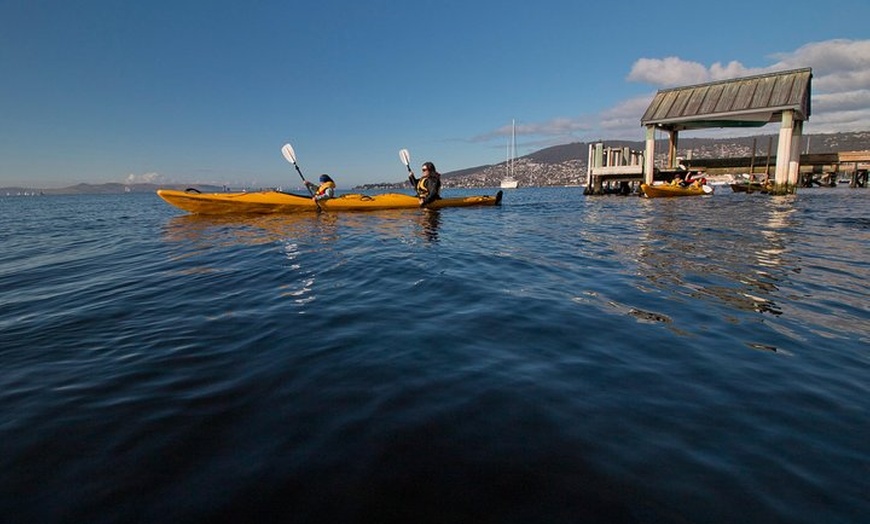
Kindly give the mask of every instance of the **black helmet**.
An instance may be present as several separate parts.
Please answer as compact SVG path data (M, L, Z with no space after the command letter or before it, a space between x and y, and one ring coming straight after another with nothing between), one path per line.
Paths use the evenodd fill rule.
M321 176L320 174L319 181L322 183L330 181L332 181L332 180L329 175L325 174L322 174Z

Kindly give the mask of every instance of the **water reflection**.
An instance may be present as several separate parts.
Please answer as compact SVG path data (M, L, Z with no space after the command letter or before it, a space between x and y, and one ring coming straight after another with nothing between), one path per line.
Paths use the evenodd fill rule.
M762 204L754 203L750 206L708 206L701 210L669 202L664 205L646 202L646 213L636 219L641 241L637 253L637 261L640 272L656 287L673 290L693 298L714 298L739 310L781 315L782 309L774 299L781 283L796 262L787 260L786 237L793 209L770 200Z
M203 215L189 214L172 217L164 226L163 237L167 242L186 245L192 252L230 246L267 244L291 240L329 244L339 241L344 237L360 235L394 238L404 238L409 232L430 242L438 242L441 223L441 210L414 209L410 210L386 210L350 213L300 213L257 215Z
M314 237L324 241L335 240L337 216L326 213L293 213L289 214L255 215L203 215L189 214L172 217L166 224L163 231L165 240L174 243L184 243L191 247L205 249L230 245L255 245L272 243L288 238L303 238Z
M420 216L420 224L423 237L430 242L438 242L438 232L441 222L440 210L436 209L425 209Z

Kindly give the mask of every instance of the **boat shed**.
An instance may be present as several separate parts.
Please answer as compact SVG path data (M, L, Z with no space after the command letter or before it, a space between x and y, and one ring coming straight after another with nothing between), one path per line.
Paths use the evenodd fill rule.
M673 170L677 165L676 155L679 131L729 127L741 128L761 127L769 123L781 122L776 158L775 181L777 192L791 192L798 185L800 161L800 146L804 122L810 118L810 107L812 68L803 68L658 91L641 120L641 125L646 127L646 140L644 160L644 181L650 185L654 179L655 137L658 130L664 131L669 136L668 167Z

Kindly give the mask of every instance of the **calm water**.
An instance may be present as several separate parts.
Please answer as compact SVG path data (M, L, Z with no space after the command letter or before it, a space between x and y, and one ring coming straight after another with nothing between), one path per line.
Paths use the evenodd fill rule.
M501 208L200 219L175 210L153 195L0 198L0 520L7 522L175 522L208 521L369 522L868 522L870 501L870 190L807 189L792 197L734 194L724 187L713 198L657 199L583 196L581 188L508 190Z

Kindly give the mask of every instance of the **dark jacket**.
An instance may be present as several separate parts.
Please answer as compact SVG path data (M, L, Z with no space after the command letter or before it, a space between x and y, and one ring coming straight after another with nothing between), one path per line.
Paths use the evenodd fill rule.
M421 207L427 205L435 200L440 199L440 189L441 187L440 174L436 173L425 176L418 180L413 174L409 174L409 179L415 190L419 198L424 199L421 203Z

